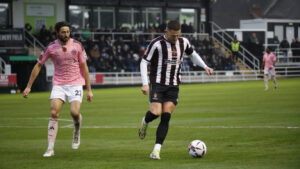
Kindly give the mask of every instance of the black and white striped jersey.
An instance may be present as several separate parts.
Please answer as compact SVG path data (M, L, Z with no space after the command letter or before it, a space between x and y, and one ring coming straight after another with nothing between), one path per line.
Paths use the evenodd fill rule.
M147 61L151 63L150 70L150 83L156 83L166 85L176 85L180 84L181 77L180 72L181 74L181 68L184 54L190 55L193 53L193 49L187 39L183 37L179 37L176 44L172 44L167 40L165 36L159 36L151 41L145 53L144 58Z

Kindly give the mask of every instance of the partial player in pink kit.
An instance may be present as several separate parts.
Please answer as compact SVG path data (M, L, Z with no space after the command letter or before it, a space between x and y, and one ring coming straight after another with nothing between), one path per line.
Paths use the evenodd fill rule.
M49 44L39 57L37 62L32 71L27 86L23 92L24 98L28 98L28 94L30 93L32 85L39 73L43 65L48 60L46 59L51 58L54 64L55 70L53 78L53 86L50 97L51 115L48 126L48 147L43 156L46 157L50 157L54 155L54 145L58 129L58 119L61 108L67 97L70 104L70 112L73 118L74 125L74 129L72 145L72 149L78 149L80 144L80 129L82 118L80 110L83 94L83 85L86 85L87 93L87 100L88 102L92 101L93 95L90 83L88 67L86 63L87 57L85 51L80 42L70 38L70 24L67 22L59 22L55 24L55 29L57 36L57 40Z
M275 69L276 57L270 50L268 46L266 49L266 52L263 57L263 62L262 67L264 67L264 78L265 86L265 90L268 90L268 81L270 75L273 81L275 86L274 87L276 90L277 88L277 83L275 73Z

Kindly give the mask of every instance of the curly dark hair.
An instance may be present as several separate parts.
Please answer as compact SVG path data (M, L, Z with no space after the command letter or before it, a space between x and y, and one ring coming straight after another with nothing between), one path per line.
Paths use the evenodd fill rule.
M60 21L62 22L58 22L55 24L55 28L56 32L59 32L60 28L66 26L68 26L70 29L71 27L69 23L65 21Z

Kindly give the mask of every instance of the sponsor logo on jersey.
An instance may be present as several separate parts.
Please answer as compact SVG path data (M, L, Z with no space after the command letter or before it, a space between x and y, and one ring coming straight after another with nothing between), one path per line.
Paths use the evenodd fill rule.
M173 59L165 60L164 64L165 62L165 64L176 65L178 64L179 66L181 63L181 61L176 59L176 58Z

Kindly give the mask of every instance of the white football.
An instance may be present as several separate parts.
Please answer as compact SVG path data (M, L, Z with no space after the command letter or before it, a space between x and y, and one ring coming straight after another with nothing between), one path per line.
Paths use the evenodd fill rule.
M189 144L188 149L189 153L192 157L199 158L203 157L206 153L207 152L207 148L204 142L200 140L194 140Z

